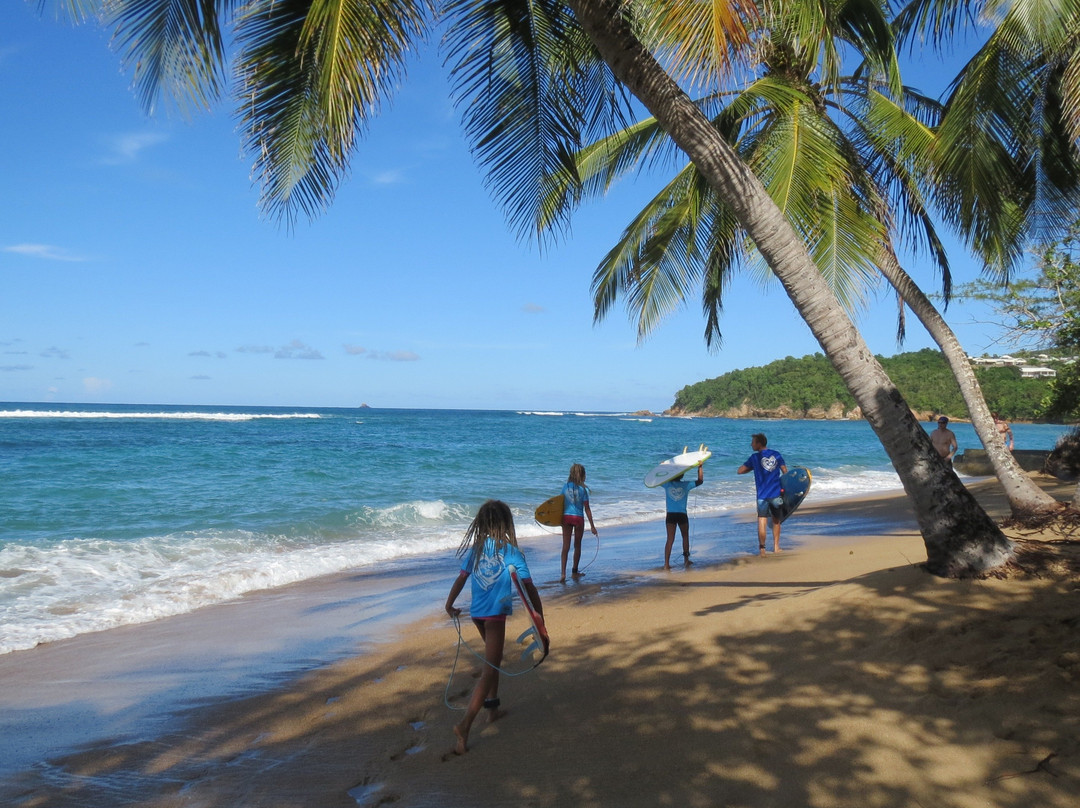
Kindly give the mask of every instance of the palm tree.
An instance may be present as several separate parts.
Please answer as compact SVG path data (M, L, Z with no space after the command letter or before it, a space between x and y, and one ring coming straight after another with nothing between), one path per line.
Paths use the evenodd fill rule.
M572 156L590 132L604 130L620 117L620 83L648 108L730 209L790 296L883 443L911 499L927 549L929 570L943 575L970 575L998 566L1011 557L1013 547L955 476L935 455L927 435L863 341L795 232L755 175L640 42L621 0L450 0L444 5L450 54L456 58L457 95L466 108L466 129L513 221L537 221L547 176L574 169ZM373 4L347 0L255 0L235 13L243 129L271 210L287 216L298 209L314 214L331 200L357 138L404 67L409 48L430 30L432 7L414 0L382 0ZM235 10L232 0L104 0L141 88L175 84L186 98L199 104L220 90L226 51L221 33ZM155 93L144 88L144 101L152 101Z
M812 250L813 259L847 308L856 306L862 289L880 270L933 336L951 367L972 419L1016 514L1057 509L1060 505L1025 474L1003 444L962 346L935 307L904 270L895 255L891 222L901 216L902 229L922 236L926 251L937 260L947 290L950 269L920 190L934 171L928 160L934 140L926 120L940 117L939 106L908 92L905 105L894 99L900 81L884 9L860 4L778 3L770 5L760 23L761 36L749 56L755 62L744 72L757 75L741 91L708 95L699 103L705 111L727 99L712 120L768 188L771 195ZM702 283L707 343L720 343L719 315L728 278L738 263L753 265L754 252L740 227L691 162L678 174L627 227L618 245L603 259L594 276L596 316L602 319L621 293L636 316L640 338L648 334L667 312L685 300L688 282ZM671 147L654 119L638 123L585 148L577 155L581 186L605 192L614 180L643 162L658 162ZM838 50L831 41L842 41L867 58L858 77L841 77ZM548 208L553 212L577 201L579 187L564 177L549 195ZM821 81L813 82L813 72L820 67Z

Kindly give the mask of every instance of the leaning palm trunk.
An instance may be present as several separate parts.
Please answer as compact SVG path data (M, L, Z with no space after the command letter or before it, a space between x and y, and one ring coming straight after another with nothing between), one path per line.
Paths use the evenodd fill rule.
M579 21L619 80L647 107L664 129L695 164L712 188L727 202L790 297L883 444L912 503L927 552L927 568L934 573L949 576L971 576L999 566L1012 558L1013 546L949 468L936 456L929 438L836 299L799 238L757 178L635 36L623 16L620 0L569 0Z
M974 427L1009 501L1012 512L1016 516L1048 511L1060 507L1059 503L1036 485L1021 468L1005 445L989 411L977 380L964 351L954 333L933 304L901 266L891 249L885 249L880 269L907 305L916 315L940 348L958 384Z

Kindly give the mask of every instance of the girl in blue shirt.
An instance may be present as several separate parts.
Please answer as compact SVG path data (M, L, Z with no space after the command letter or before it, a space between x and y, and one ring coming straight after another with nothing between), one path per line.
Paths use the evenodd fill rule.
M458 617L462 611L453 605L468 578L472 578L470 614L485 644L485 664L473 692L464 719L453 728L456 738L455 752L460 755L468 751L467 742L472 723L482 708L488 709L488 721L494 721L503 716L498 695L499 669L503 656L506 617L513 613L513 585L507 566L513 565L525 590L542 622L543 609L539 594L533 582L524 556L518 547L511 509L503 501L489 500L481 506L466 532L458 552L462 560L460 570L447 598L445 610L452 617Z
M559 582L565 582L567 561L572 537L574 544L572 575L576 578L584 574L579 569L585 518L587 516L592 534L597 536L589 501L589 492L585 484L586 473L583 465L575 463L570 468L568 480L563 487L564 509L562 525L563 544L561 554L561 570Z

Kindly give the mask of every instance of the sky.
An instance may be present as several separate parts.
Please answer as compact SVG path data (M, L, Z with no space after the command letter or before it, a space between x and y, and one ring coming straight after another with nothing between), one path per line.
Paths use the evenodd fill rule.
M659 188L663 175L637 177L577 211L569 234L543 249L510 231L465 143L439 52L433 47L420 52L392 105L373 123L331 208L314 220L301 219L291 231L263 215L229 100L187 119L171 108L145 115L104 29L74 25L37 12L37 4L16 0L0 6L0 402L517 409L540 411L663 411L681 387L737 369L819 351L818 345L777 282L765 287L742 276L727 296L719 352L705 346L698 292L642 343L622 305L594 324L590 284L593 271L630 219ZM895 354L895 297L881 288L855 319L872 351ZM969 353L1002 352L984 312L954 304L945 315ZM979 269L955 243L949 248L955 281L972 280ZM933 344L912 316L903 351ZM907 268L924 289L933 289L937 277L917 261Z

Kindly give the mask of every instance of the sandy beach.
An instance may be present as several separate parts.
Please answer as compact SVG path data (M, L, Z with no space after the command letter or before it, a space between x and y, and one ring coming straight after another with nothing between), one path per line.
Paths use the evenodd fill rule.
M457 635L438 602L391 640L312 670L258 695L212 699L176 714L153 736L104 740L7 778L0 784L0 803L25 808L68 806L252 806L289 808L368 805L429 806L945 806L1076 806L1080 798L1080 581L1066 574L969 581L935 579L918 568L926 553L902 496L808 505L803 509L816 534L800 533L800 546L776 555L639 576L633 585L607 581L541 587L554 650L535 672L503 681L500 694L509 714L493 725L477 719L467 756L450 755L455 710L471 687L475 664L463 657L454 668ZM995 483L982 482L976 492L995 516L1007 511ZM1037 475L1039 482L1065 501L1072 487ZM870 523L889 527L867 536L849 528ZM749 518L742 525L753 543Z

